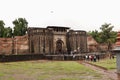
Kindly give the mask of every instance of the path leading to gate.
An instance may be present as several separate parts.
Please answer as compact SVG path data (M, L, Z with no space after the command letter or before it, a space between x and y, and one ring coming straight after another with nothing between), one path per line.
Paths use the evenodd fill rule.
M83 65L88 67L96 71L101 74L105 77L105 80L110 80L108 79L115 80L120 80L120 78L116 72L115 70L110 71L112 70L108 70L104 68L97 66L91 64L91 63L83 61L79 61L79 63L83 64Z

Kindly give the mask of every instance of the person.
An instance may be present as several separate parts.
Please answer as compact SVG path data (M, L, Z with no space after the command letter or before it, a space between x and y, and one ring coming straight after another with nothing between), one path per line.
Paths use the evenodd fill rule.
M73 55L73 51L72 52L71 50L70 55Z
M88 62L89 60L89 56L87 54L85 57Z
M96 62L96 55L94 55L93 58L94 62Z
M114 59L114 55L112 53L112 59Z
M86 56L84 54L83 59L84 60L86 60Z
M93 60L93 56L91 55L89 55L89 59L92 61Z
M73 54L73 60L75 60L75 54Z
M86 62L88 59L88 55L86 55L85 58Z
M99 55L96 55L96 58L99 62L100 56Z

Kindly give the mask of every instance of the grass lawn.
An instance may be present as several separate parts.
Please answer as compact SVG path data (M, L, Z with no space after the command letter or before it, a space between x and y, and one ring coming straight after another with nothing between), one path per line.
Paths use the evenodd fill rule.
M102 75L78 63L73 61L26 61L22 62L14 62L4 63L0 63L0 80L100 80L102 79Z
M97 62L91 62L91 63L96 65L101 66L109 70L116 69L116 58L112 59L107 58L102 60L101 60Z

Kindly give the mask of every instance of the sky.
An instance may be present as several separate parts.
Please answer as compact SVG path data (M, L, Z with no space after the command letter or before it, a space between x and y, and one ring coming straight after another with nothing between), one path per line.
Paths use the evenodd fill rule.
M110 23L114 26L113 30L118 31L120 30L120 0L0 0L0 20L3 20L5 24L5 27L9 27L9 26L13 28L14 24L13 26L12 21L13 21L18 18L25 18L28 22L28 26L31 27L40 27L44 28L48 26L57 26L70 27L71 29L80 30L90 31L95 30L99 30L102 24L106 23Z

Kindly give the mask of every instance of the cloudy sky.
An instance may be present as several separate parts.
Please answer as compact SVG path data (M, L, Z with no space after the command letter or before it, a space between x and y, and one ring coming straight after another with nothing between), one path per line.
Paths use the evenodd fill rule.
M102 24L107 23L112 23L110 24L114 25L114 30L118 31L119 29L120 31L120 0L0 0L0 19L4 21L6 25L4 26L9 27L7 26L13 27L12 21L16 19L21 17L26 19L29 23L29 27L38 27L55 26L63 26L70 27L73 29L77 29L89 31L92 30L99 30L99 28Z

